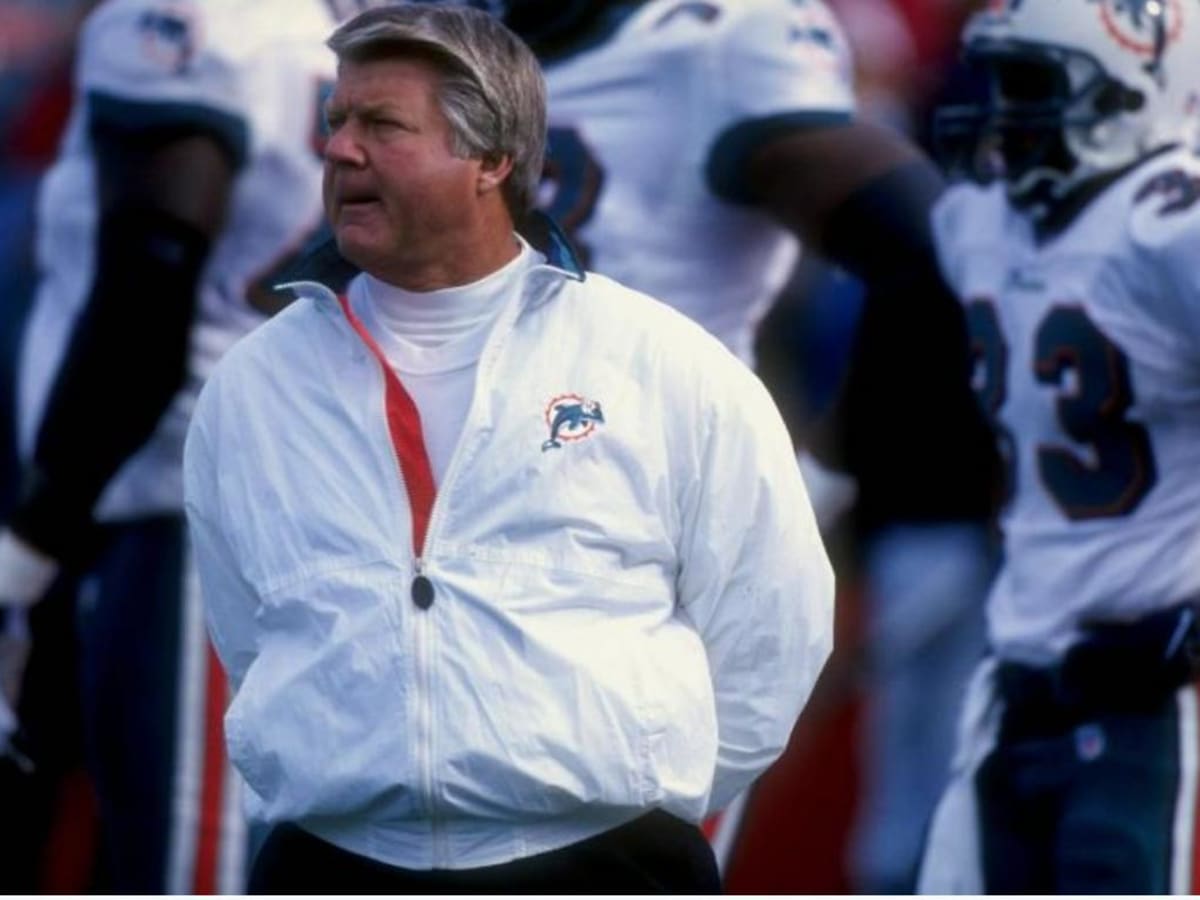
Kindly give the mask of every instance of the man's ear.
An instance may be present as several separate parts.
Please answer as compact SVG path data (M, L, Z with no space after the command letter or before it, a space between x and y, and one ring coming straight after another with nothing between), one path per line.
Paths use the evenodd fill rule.
M510 154L502 155L486 155L482 157L477 182L477 193L483 194L500 188L513 170L513 160Z

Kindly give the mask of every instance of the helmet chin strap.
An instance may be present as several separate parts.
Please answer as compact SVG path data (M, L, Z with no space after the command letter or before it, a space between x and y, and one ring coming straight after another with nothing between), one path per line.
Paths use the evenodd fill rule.
M1059 201L1082 179L1073 177L1077 168L1068 173L1049 167L1035 167L1013 181L1008 182L1007 194L1013 205L1036 221L1045 218Z
M1039 142L1032 150L1026 149L1016 156L1012 150L1000 153L1002 176L1007 186L1007 194L1013 205L1035 218L1047 212L1078 183L1094 173L1073 150L1062 131L1044 131Z
M1043 158L1032 161L1021 174L1010 180L1008 194L1014 204L1036 220L1046 217L1081 185L1104 175L1121 169L1145 153L1140 141L1133 139L1138 146L1128 146L1134 130L1128 130L1120 117L1138 112L1141 105L1126 101L1116 104L1100 101L1105 95L1114 96L1114 88L1127 94L1132 92L1115 82L1096 83L1095 88L1076 95L1074 112L1068 112L1060 137L1061 145L1047 145Z

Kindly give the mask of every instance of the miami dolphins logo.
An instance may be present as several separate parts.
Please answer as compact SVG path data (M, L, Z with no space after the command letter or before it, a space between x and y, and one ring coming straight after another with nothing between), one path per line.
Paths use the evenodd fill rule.
M1105 29L1111 38L1125 50L1146 58L1150 66L1158 66L1165 48L1178 39L1183 25L1183 10L1181 0L1092 0L1099 8L1100 17Z
M199 42L198 27L189 8L176 2L166 2L143 12L137 22L143 53L155 66L164 68L178 75L184 73L195 56Z
M549 438L542 445L543 452L553 448L561 448L564 441L571 442L582 440L590 436L598 424L603 424L605 420L599 403L585 398L575 393L567 393L555 397L547 403L544 414L545 420L550 433Z

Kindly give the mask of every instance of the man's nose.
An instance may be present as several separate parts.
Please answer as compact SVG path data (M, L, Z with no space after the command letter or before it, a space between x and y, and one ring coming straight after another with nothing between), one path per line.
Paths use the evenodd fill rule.
M325 158L327 162L341 165L360 166L365 163L365 153L354 128L350 123L344 123L330 133L325 146Z

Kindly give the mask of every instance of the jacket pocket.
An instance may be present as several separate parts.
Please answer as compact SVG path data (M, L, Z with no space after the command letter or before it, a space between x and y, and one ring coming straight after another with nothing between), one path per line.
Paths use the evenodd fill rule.
M227 716L231 757L272 818L349 815L384 794L395 795L413 781L407 745L408 699L403 605L409 578L395 566L381 564L329 567L323 572L289 580L264 597L257 617L258 656L248 670Z

